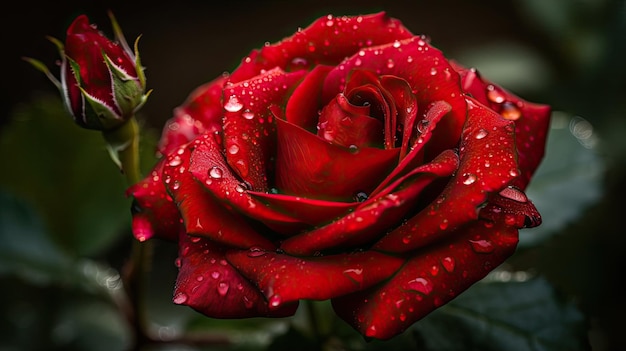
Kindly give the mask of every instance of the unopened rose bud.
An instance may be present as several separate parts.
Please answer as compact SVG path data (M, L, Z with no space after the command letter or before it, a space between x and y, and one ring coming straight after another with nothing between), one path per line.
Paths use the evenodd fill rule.
M136 40L134 47L134 51L130 49L114 17L110 16L116 40L110 40L91 23L86 15L79 15L68 28L65 44L54 38L49 39L57 45L61 58L60 82L37 60L27 58L25 59L47 75L60 90L65 104L77 124L84 128L104 131L116 128L132 117L145 102L150 92L146 92L146 83L139 57Z

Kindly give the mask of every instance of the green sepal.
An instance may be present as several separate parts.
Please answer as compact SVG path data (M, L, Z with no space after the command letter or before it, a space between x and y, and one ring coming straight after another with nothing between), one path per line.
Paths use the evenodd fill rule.
M137 78L130 75L112 62L108 55L103 54L105 62L111 72L113 95L117 106L120 110L124 119L133 114L137 106L142 104L144 97L144 87L140 85L140 83Z

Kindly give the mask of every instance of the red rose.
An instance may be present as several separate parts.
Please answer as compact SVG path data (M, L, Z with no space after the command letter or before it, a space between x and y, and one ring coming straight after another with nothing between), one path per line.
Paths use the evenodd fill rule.
M61 71L61 89L64 102L77 124L87 129L108 130L117 127L134 115L135 111L145 103L148 95L145 94L145 78L138 57L138 53L131 50L127 44L113 17L111 17L116 32L115 41L110 40L105 36L93 25L89 23L89 19L84 15L80 15L72 23L67 30L67 35L64 46L57 41L62 58Z
M368 338L389 339L436 308L448 302L500 264L515 251L519 228L539 225L541 218L523 191L543 157L550 107L529 103L487 81L476 72L449 61L422 36L415 36L398 21L380 14L352 17L323 17L287 39L251 52L236 70L197 89L166 124L159 147L162 158L147 178L128 190L135 198L134 233L141 241L154 236L178 241L180 253L174 303L187 305L211 317L226 318L292 315L300 299L330 300L337 314Z

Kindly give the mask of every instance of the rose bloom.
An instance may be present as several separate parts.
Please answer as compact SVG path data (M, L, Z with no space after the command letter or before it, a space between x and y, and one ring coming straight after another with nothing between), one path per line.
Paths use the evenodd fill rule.
M282 317L294 314L300 299L331 300L336 314L367 338L390 339L438 307L450 301L503 262L516 250L519 229L539 225L542 219L524 191L543 156L551 108L526 101L481 77L478 72L450 61L423 36L415 36L397 20L379 13L352 17L323 17L284 40L251 52L236 69L196 89L165 125L158 149L161 158L144 180L128 189L135 201L132 230L139 241L155 237L178 242L179 256L175 263L179 270L173 300L214 318Z

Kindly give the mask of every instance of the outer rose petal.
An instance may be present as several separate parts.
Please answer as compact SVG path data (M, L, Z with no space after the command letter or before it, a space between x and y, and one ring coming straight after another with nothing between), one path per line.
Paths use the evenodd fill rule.
M459 228L453 234L452 239L438 243L408 260L400 271L382 285L371 289L332 299L333 308L339 316L368 338L388 339L400 333L438 307L453 299L500 264L514 252L518 241L518 229L499 222L477 221Z
M133 234L139 241L144 241L154 236L168 240L176 240L179 231L182 226L182 221L177 208L172 199L167 192L162 179L162 172L164 165L164 161L162 158L154 167L150 175L127 189L126 194L134 198L138 207L134 208L133 219Z
M286 99L292 89L302 78L306 72L286 73L279 69L274 69L254 78L228 87L224 91L225 97L223 126L225 155L229 165L236 173L240 179L250 184L252 189L258 191L268 191L268 172L271 168L270 159L275 153L275 131L274 116L269 106L284 106Z
M460 151L461 162L458 171L439 197L430 205L404 224L382 238L374 247L377 250L393 252L408 252L448 235L457 228L478 218L478 207L487 200L487 194L500 190L519 174L515 160L516 153L515 146L514 124L471 98L467 98L469 107L467 124L463 133Z
M226 261L223 249L208 240L197 237L190 237L182 233L180 237L179 252L180 256L177 262L179 270L174 293L173 302L177 304L184 304L208 316L215 318L283 317L290 316L296 311L299 302L284 304L277 308L270 309L264 297L254 286Z
M159 152L163 155L167 155L179 146L189 142L199 135L206 133L220 132L222 129L222 89L227 77L218 77L218 78L195 89L189 96L184 104L175 109L174 113L174 117L167 121L164 127L158 147Z
M506 90L483 78L475 69L467 69L453 62L454 68L461 74L463 88L480 102L490 107L507 119L515 121L516 131L516 141L518 157L518 163L521 173L514 183L521 191L525 189L544 156L546 141L550 120L551 110L550 106L528 102Z
M306 28L299 31L294 35L272 45L263 47L260 51L256 50L242 60L241 64L231 75L231 82L237 82L252 78L263 71L279 67L283 68L304 69L321 64L335 65L345 58L352 55L361 48L388 43L413 36L398 20L388 17L383 11L377 14L354 17L334 17L330 15L319 19Z
M196 143L192 142L183 146L168 156L164 166L163 175L166 187L176 203L182 216L187 234L192 234L206 237L217 243L232 247L247 248L254 246L270 249L276 248L273 243L255 231L248 223L244 217L234 211L230 211L205 189L202 184L196 181L189 170L190 157Z
M367 288L391 276L404 263L401 258L386 255L372 251L325 256L304 258L253 249L249 251L230 251L226 254L227 260L244 275L258 286L262 293L269 299L270 307L274 308L280 306L284 303L305 299L324 300Z
M453 152L449 150L430 163L417 168L396 182L385 191L365 201L351 213L325 226L289 238L282 242L281 247L285 252L296 255L309 255L330 248L341 248L366 244L390 228L394 227L415 205L416 200L423 189L438 177L450 176L458 167L458 156Z

